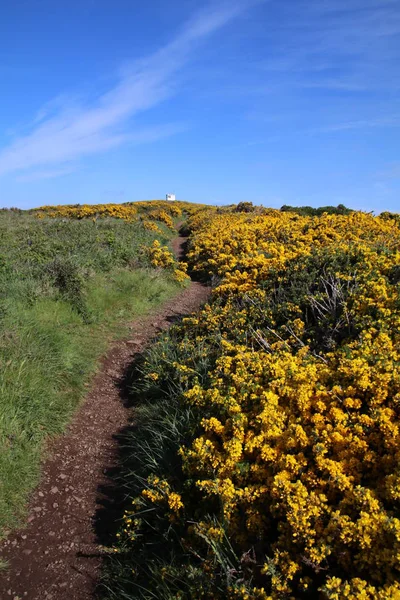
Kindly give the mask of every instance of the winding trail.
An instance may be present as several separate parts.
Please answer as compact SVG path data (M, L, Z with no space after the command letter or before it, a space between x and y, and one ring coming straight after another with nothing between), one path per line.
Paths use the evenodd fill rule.
M0 545L0 558L9 562L9 568L0 574L0 598L16 600L93 600L104 551L98 534L99 528L98 519L106 500L100 493L112 484L108 475L117 464L118 452L118 433L131 423L132 411L124 405L124 378L132 362L140 355L156 334L167 328L178 318L195 310L208 299L210 289L197 282L191 282L190 286L182 291L151 315L136 320L130 325L131 339L117 342L104 357L87 395L65 433L50 443L47 452L48 459L43 463L41 482L31 496L27 526L11 535ZM180 237L172 241L177 258L183 258L186 238Z

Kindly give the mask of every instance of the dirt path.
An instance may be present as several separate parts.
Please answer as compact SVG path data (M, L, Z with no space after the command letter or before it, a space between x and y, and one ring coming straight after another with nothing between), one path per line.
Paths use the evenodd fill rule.
M98 375L94 379L91 390L75 416L66 433L51 443L48 453L50 457L43 465L41 482L31 497L27 527L13 534L0 546L0 558L9 562L9 568L0 575L0 598L18 600L86 600L93 598L103 552L97 533L99 524L95 522L104 504L104 499L99 494L99 489L106 489L110 482L107 475L117 463L117 434L129 424L130 410L124 406L122 391L124 376L129 366L158 332L169 327L177 317L192 312L208 299L209 289L199 283L193 282L155 313L131 323L131 340L118 342L103 359ZM186 238L177 238L174 242L174 250L179 258L183 255Z

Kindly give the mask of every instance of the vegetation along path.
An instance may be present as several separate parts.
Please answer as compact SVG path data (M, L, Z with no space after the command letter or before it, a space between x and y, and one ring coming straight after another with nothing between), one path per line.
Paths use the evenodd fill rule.
M65 434L51 442L47 459L43 465L41 483L31 497L27 527L9 536L0 549L0 558L9 564L0 577L0 598L39 600L83 600L93 597L104 550L99 537L95 519L106 500L98 491L109 486L108 474L117 461L117 434L130 422L130 411L124 404L123 381L129 366L158 332L169 327L180 316L190 313L207 300L210 289L195 281L152 315L131 323L132 339L118 342L105 356L91 389ZM179 258L182 254L186 239L181 237L174 240L173 247Z

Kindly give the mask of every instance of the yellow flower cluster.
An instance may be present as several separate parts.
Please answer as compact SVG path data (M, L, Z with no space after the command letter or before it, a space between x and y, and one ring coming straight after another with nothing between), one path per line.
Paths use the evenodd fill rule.
M162 246L158 240L155 240L152 245L148 250L149 255L152 266L157 268L157 267L165 269L174 265L174 259L173 255L169 250L167 246Z
M150 260L152 266L156 268L169 269L173 269L173 276L174 280L181 284L182 284L190 280L190 277L186 274L187 264L183 262L176 263L174 256L170 251L167 246L162 246L158 240L155 240L149 248L143 248L148 253Z
M262 281L269 277L271 270L281 268L287 261L302 255L309 255L313 249L333 247L338 244L368 243L373 241L376 247L380 245L391 248L398 243L398 226L394 220L390 221L372 217L368 214L355 212L348 216L329 215L325 214L321 217L302 217L296 214L270 210L264 215L252 215L240 213L228 213L216 214L214 209L196 214L189 223L196 234L192 239L188 258L195 271L224 278L218 289L219 294L238 291L243 292L253 289Z
M37 218L42 218L46 217L53 218L71 218L75 219L98 218L113 218L122 219L129 222L137 220L138 210L134 204L108 204L88 205L84 205L73 205L45 206L40 208L35 211Z
M178 512L183 506L180 495L171 491L169 483L165 480L161 480L157 477L149 477L148 482L148 487L142 491L142 496L154 503L165 502L171 511Z
M143 226L145 230L149 231L153 231L157 233L161 233L161 231L157 224L152 221L147 220L143 220L142 223Z
M196 539L208 537L208 550L203 569L218 568L216 544L225 535L243 563L244 582L226 588L224 597L250 600L317 597L333 600L349 599L390 600L400 598L400 232L398 221L359 213L306 217L275 211L257 215L210 211L197 213L190 221L192 233L188 258L192 269L215 278L214 300L198 316L186 319L182 327L193 348L202 346L216 357L205 377L198 378L190 359L175 366L177 374L187 368L190 383L182 401L200 415L194 431L200 432L180 452L188 483L177 504L199 524L187 530L187 545L197 554ZM205 518L212 510L224 532ZM155 260L162 263L163 249L155 247ZM254 561L247 558L254 551Z
M122 219L129 222L133 222L139 218L146 218L152 221L159 221L164 223L169 227L173 226L173 218L181 217L182 213L192 215L205 208L203 205L187 203L188 202L172 202L153 200L154 201L130 202L121 204L111 203L110 204L74 205L44 206L33 210L37 218L68 218L81 219L90 218L94 219L107 217Z
M162 222L166 224L169 228L173 229L174 225L173 223L173 219L171 217L166 211L162 209L157 209L159 210L151 210L151 211L147 213L147 217L152 220ZM179 216L179 211L177 216Z
M174 280L181 284L190 280L189 276L186 272L185 263L180 263L180 268L176 268L174 271Z
M175 520L183 507L181 496L172 490L168 482L157 477L150 475L146 483L146 488L142 490L141 498L135 498L132 503L132 508L129 510L125 510L122 520L123 524L121 531L116 536L120 538L121 534L128 540L132 542L137 539L142 524L142 520L139 515L143 500L147 501L151 504L156 504L161 505L168 514L171 521Z

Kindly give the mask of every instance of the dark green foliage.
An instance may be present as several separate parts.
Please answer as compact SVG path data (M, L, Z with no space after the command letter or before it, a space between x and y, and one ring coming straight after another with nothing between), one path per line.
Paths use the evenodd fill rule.
M289 212L298 214L302 216L320 216L325 213L330 214L343 215L347 215L354 211L348 208L343 205L344 204L340 204L336 207L332 206L326 206L315 208L308 206L296 207L287 205L283 205L280 210L283 212Z
M60 292L63 298L69 302L86 321L88 315L84 295L84 281L77 265L73 263L70 259L62 259L57 257L49 264L47 268L53 283Z
M130 398L135 407L135 422L120 436L121 466L114 482L126 500L120 504L120 517L132 508L131 499L140 496L150 474L166 479L176 488L180 489L183 499L188 493L192 503L196 504L193 487L182 469L179 448L189 445L198 434L199 410L194 406L182 402L182 394L198 380L205 385L211 365L217 353L210 347L194 343L192 338L187 338L184 329L179 325L171 328L156 344L152 345L141 360L133 366L127 383L131 391ZM128 598L144 600L154 597L164 600L171 600L178 592L185 595L181 597L190 598L190 589L197 588L210 594L215 589L200 567L200 557L193 556L181 543L187 532L187 524L180 522L172 523L161 506L150 504L143 499L142 507L134 515L140 522L135 545L122 543L120 552L105 564L104 576L100 592L102 597L113 599ZM227 539L226 561L221 567L221 577L225 578L232 567L238 568L238 562ZM182 376L177 366L185 362L196 366L196 370L188 376ZM154 382L150 376L154 371L158 374L162 383ZM216 512L217 507L210 504L210 512ZM207 555L207 542L204 540L204 555ZM165 577L165 566L169 572Z
M166 227L160 226L165 232L164 237L145 230L140 222L128 223L119 219L80 220L64 219L37 219L27 213L0 212L0 254L12 261L12 269L25 277L26 271L38 273L41 269L41 265L45 265L58 257L73 259L80 269L89 269L96 272L108 270L117 266L146 266L145 257L141 255L140 248L149 244L157 237L164 243L172 236Z
M396 222L398 225L400 222L400 213L394 213L387 211L380 213L379 217L385 220L390 221L390 220Z
M239 203L236 207L235 212L237 212L250 213L255 211L255 208L252 202L244 201Z
M283 337L290 335L289 324L299 317L303 320L307 338L311 343L314 350L319 352L332 349L346 339L353 340L358 329L351 310L352 297L357 291L359 271L359 262L363 258L351 249L347 252L315 252L309 257L296 259L288 263L285 270L277 273L265 282L263 287L267 293L267 303L266 312L275 324ZM295 313L292 307L296 307Z

